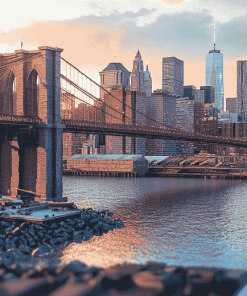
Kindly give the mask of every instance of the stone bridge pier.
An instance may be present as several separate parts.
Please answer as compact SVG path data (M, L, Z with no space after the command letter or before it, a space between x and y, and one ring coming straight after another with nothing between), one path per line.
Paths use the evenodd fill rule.
M62 125L60 107L60 56L62 49L44 46L33 51L17 50L13 53L9 54L0 54L0 195L12 197L16 197L18 188L35 192L37 195L41 195L41 198L37 198L38 201L64 201L62 194L62 138L64 125ZM33 119L37 119L35 124Z

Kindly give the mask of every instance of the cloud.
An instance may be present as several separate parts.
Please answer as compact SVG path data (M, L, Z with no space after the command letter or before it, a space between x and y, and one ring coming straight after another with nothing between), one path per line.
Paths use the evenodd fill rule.
M176 5L180 4L186 0L161 0L162 2L172 5Z
M185 84L193 84L198 87L205 84L205 56L213 47L213 29L214 17L207 3L214 1L194 0L184 0L181 4L170 5L159 0L153 0L133 1L131 10L131 1L127 0L125 2L119 1L65 1L53 0L51 5L60 4L52 15L46 15L43 10L38 10L32 2L23 0L31 5L29 12L15 14L18 17L23 16L21 27L0 32L0 52L12 52L20 47L20 42L24 41L24 49L31 50L43 45L55 46L64 48L63 57L81 69L92 78L98 81L98 73L112 61L122 62L127 69L131 71L134 57L139 47L144 61L148 62L153 78L155 88L161 88L161 58L167 56L175 56L185 61ZM247 33L247 13L243 14L244 10L242 6L242 11L235 18L231 17L227 22L216 22L216 46L224 55L224 64L225 69L224 76L225 81L229 81L225 86L226 96L234 96L235 88L231 81L236 82L235 60L246 59ZM233 16L242 4L239 0ZM219 0L216 5L223 6L223 1ZM33 19L28 22L29 13ZM48 5L48 1L44 0L44 5ZM31 14L35 7L35 15ZM198 3L202 6L197 10ZM53 19L47 21L47 17ZM67 9L67 14L63 11ZM20 4L17 8L21 9ZM37 21L40 18L44 20Z
M101 18L91 17L86 19L96 22L100 25L107 23L113 26L117 25L122 28L125 32L119 40L120 44L122 50L136 49L138 47L154 52L158 50L163 50L164 54L173 55L178 55L183 59L188 59L195 62L204 60L206 53L213 48L214 39L213 37L214 33L213 18L208 12L200 13L187 13L172 15L161 15L156 21L146 26L138 26L133 18L134 14L129 17L128 21L124 21L127 14L119 15L115 19L114 15L99 17ZM247 37L247 15L243 16L226 23L216 23L216 47L221 50L227 59L245 57ZM153 13L143 9L143 17ZM71 25L77 21L74 20L70 22ZM82 21L86 18L81 18Z
M42 4L37 0L10 0L4 2L4 11L12 13L2 13L0 21L0 31L9 31L9 30L28 26L36 21L62 21L75 19L81 17L102 17L116 15L125 16L125 21L129 21L135 15L134 23L138 26L147 26L157 21L161 15L174 15L182 13L201 13L205 12L211 16L215 22L227 22L239 17L243 16L247 13L245 0L238 0L234 1L228 0L162 0L127 0L123 1L115 0L62 0L42 0Z

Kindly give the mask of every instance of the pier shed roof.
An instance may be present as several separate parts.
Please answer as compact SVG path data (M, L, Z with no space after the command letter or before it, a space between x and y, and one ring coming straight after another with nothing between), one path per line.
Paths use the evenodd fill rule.
M117 154L113 154L109 155L103 154L77 154L70 157L72 159L101 159L118 160L141 160L146 159L141 155L135 155Z
M150 162L159 162L164 160L170 157L168 156L143 156Z

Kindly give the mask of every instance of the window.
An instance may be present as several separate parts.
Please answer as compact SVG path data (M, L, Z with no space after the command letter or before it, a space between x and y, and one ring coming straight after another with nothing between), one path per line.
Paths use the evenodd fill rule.
M14 76L12 87L12 91L15 92L16 90L16 79Z

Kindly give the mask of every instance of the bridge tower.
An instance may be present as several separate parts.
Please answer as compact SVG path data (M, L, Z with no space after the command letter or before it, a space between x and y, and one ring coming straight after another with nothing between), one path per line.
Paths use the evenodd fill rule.
M37 201L62 201L62 138L63 128L60 111L60 99L61 95L60 86L60 56L62 49L43 46L34 51L18 50L10 54L0 54L0 195L6 196L15 197L17 193L17 188L32 191L41 196Z

